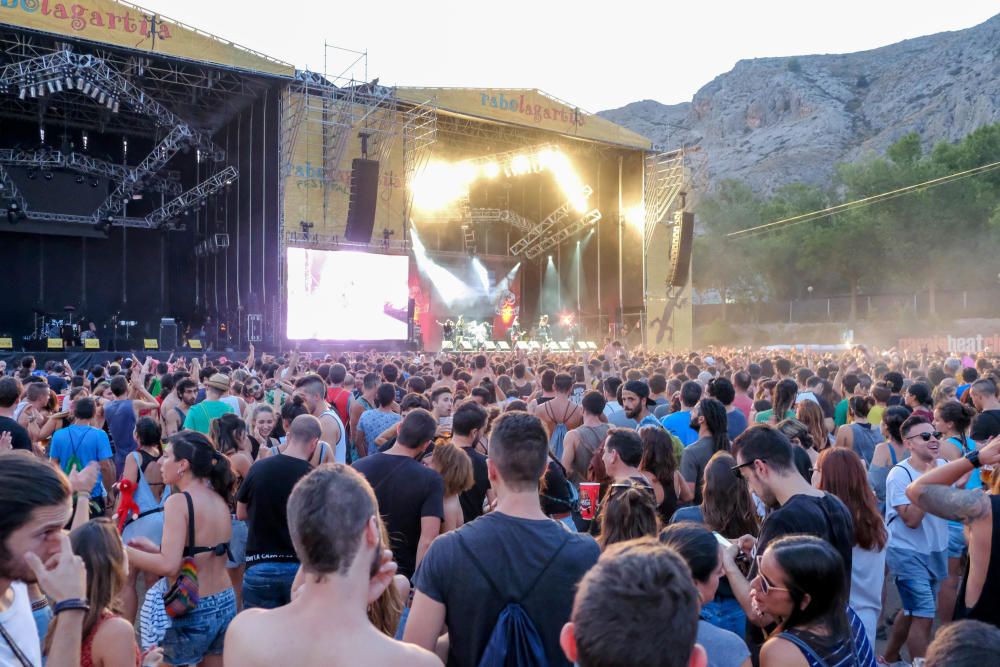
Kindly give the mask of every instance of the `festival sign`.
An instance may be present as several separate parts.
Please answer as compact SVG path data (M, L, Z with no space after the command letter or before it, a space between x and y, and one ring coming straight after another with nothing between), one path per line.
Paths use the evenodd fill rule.
M428 104L439 109L474 117L531 127L585 139L645 150L653 148L650 140L608 120L581 110L535 89L418 88L398 87L397 94L400 99L416 104Z
M995 352L1000 349L1000 333L989 335L978 334L969 336L956 336L948 335L914 338L900 338L897 347L900 351L911 352L920 352L925 349L930 352L945 352L955 354L976 354L984 352Z
M61 2L54 0L0 0L0 22L34 30L196 61L289 77L294 75L294 67L202 32L190 27L131 4L110 0L82 0L78 2Z

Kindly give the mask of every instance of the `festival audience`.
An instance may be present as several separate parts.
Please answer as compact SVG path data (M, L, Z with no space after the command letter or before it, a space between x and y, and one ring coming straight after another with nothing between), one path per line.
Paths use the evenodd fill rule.
M997 628L1000 588L991 558L997 528L989 492L1000 453L996 358L982 353L974 360L859 349L844 353L715 351L674 357L611 346L611 357L523 352L427 356L371 352L316 358L300 353L238 360L118 358L77 370L55 360L15 359L17 377L0 377L0 620L14 642L0 640L0 664L61 664L132 665L139 661L132 622L137 622L146 664L325 664L332 652L353 664L440 661L461 665L488 662L579 664L746 664L873 664L877 618L890 617L885 662L904 664L926 653L928 665L964 659L954 637L968 637L971 618ZM616 597L658 572L652 563L673 548L688 562L683 576L698 594L691 634L683 634L677 619L643 618L643 596ZM613 578L603 564L645 549L627 585L610 591L576 585L590 572ZM581 484L601 483L593 520L585 519ZM311 501L293 513L297 488L320 476ZM351 458L347 443L360 443L355 470L316 465ZM40 543L22 539L35 520L50 528ZM325 631L331 620L353 630L357 643ZM74 553L86 561L86 586L68 581L79 568ZM675 639L680 648L653 656L643 651ZM76 510L70 513L62 468L69 475ZM639 641L626 641L648 622L658 624ZM664 523L664 548L648 541ZM776 425L744 429L743 417ZM247 612L231 625L242 592ZM613 617L580 613L592 609L606 605ZM670 584L647 590L652 605ZM392 640L403 636L439 657ZM65 524L73 530L69 543L56 539ZM903 610L892 619L897 589ZM147 591L140 615L136 592ZM751 404L751 391L769 400Z

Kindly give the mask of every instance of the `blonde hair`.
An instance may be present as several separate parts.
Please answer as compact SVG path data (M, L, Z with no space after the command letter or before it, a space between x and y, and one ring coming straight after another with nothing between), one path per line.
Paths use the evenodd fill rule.
M440 473L444 481L445 491L445 496L457 495L471 488L474 483L472 464L468 455L451 442L448 442L435 446L431 463L432 467Z

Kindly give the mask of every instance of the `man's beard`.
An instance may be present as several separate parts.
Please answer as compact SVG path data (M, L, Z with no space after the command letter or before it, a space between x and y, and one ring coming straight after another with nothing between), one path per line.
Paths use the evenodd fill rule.
M0 577L12 580L31 584L37 582L34 573L22 557L19 561L5 556L0 562Z
M632 410L630 410L627 408L624 410L627 417L631 419L637 419L640 414L642 410L642 406L641 405Z
M698 431L700 430L700 423L695 420L691 420L689 423L689 428L697 432Z

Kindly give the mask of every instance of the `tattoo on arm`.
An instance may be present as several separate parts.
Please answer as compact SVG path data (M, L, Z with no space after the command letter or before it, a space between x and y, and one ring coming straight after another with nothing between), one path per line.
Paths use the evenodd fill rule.
M981 489L965 490L943 485L930 485L920 489L919 495L915 500L915 504L923 510L929 513L942 518L963 523L970 523L982 517L989 515L991 511L991 505L988 497Z

